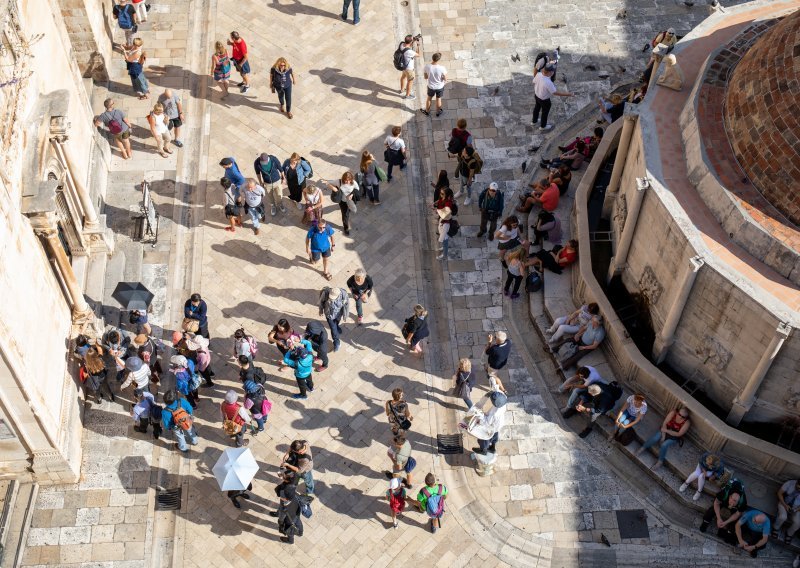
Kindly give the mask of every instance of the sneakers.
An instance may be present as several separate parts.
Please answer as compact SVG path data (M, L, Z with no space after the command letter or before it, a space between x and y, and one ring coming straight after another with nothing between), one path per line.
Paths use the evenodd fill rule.
M485 235L485 231L481 231L477 233L476 237L481 237Z
M397 530L399 525L397 520L396 519L393 523L393 528Z
M245 84L242 80L242 82L237 83L237 87L241 87L240 88L245 86Z
M420 112L424 114L426 116L430 116L430 115L429 111L424 109L420 109Z
M506 297L510 295L510 294L509 290L504 290L504 296L506 296Z
M442 115L443 113L443 109L438 109L435 116L438 117Z
M551 124L547 124L546 126L542 127L540 126L539 130L542 131L548 131L553 129L553 125Z
M358 316L357 319L357 325L361 325L363 321L363 316Z
M702 494L700 491L696 491L692 498L693 501L698 501L700 498Z
M276 215L277 211L277 209L275 205L271 205L271 215L274 216Z
M416 99L416 95L412 93L412 94L407 95L406 94L405 99L410 100L414 100Z
M323 365L319 366L315 369L317 373L318 372L321 372L326 370L327 368L327 366L321 366Z
M460 197L463 193L463 192L460 188L458 192L454 194L454 198L456 199Z
M334 342L334 347L333 351L336 352L340 349L340 343L341 342L338 341Z
M293 397L292 398L296 400L304 400L308 398L309 397L307 395L297 394L291 396Z
M174 140L173 143L176 146L180 148L183 147L183 142L179 140Z
M442 260L446 257L442 254L441 254L436 257L437 260Z
M472 203L472 199L469 197L467 197L464 202L464 206L469 205Z
M430 521L430 528L432 533L434 533L437 531L437 527L434 523L434 521L432 518Z
M251 88L247 85L246 85L241 88L241 93L243 94L247 93L250 89Z
M510 295L510 299L513 300L519 298L520 294L518 293L513 293Z
M683 483L679 488L679 492L685 492L688 487L688 485L687 483Z

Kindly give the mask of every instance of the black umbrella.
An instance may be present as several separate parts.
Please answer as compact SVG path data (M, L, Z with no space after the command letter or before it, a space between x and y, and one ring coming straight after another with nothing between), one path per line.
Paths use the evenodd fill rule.
M154 298L154 294L141 283L119 282L112 294L112 298L116 299L126 310L139 310L146 311Z

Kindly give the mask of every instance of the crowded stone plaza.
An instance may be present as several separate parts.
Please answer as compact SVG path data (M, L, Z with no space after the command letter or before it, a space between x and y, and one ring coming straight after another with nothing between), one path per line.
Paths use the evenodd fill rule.
M0 567L88 568L297 566L590 567L800 567L800 220L800 0L372 0L0 0Z

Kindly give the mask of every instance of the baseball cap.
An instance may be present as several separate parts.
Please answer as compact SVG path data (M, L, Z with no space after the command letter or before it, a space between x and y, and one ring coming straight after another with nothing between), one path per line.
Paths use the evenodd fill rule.
M498 184L495 182L493 182L489 184L488 189L491 190L498 190L499 188Z
M402 479L395 477L390 480L390 489L395 490L399 488L401 484L401 480Z
M670 34L674 35L675 33L675 29L673 28L668 28L667 33Z

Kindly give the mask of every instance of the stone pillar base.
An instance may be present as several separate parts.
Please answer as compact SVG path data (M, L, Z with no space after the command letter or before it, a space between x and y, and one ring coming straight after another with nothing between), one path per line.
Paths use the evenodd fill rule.
M476 462L476 472L479 476L484 477L492 475L494 472L494 465L497 460L496 454L488 453L484 455L472 452L470 458Z
M738 427L744 417L753 405L754 400L743 403L738 398L733 401L731 408L727 417L726 416L726 421L730 426Z

